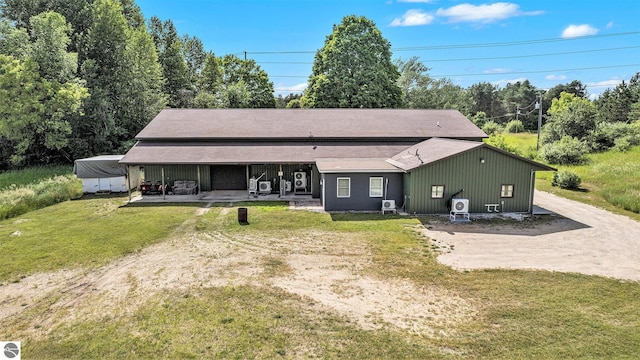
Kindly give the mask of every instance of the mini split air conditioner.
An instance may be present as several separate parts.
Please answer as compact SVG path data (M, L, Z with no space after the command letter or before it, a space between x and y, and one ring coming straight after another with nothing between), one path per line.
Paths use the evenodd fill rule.
M307 185L307 174L304 172L295 172L294 175L294 185L295 189L306 189Z
M396 213L396 207L395 200L382 200L382 211L383 215L386 211L390 211Z
M451 211L457 213L468 213L469 211L469 200L467 199L452 199L452 205Z
M270 193L271 191L271 182L269 181L260 181L259 184L259 192L262 193Z

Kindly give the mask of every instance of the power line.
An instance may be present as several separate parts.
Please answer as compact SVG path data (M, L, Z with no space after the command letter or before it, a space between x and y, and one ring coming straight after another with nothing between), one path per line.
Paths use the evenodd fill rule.
M510 71L494 73L479 73L457 74L445 74L431 75L431 77L438 78L458 77L471 76L488 76L503 75L526 74L544 73L559 72L565 72L587 70L591 70L611 68L634 67L640 67L640 64L626 64L624 65L617 65L599 66L579 68L552 69L544 70L518 71ZM302 76L296 75L269 75L269 77L278 78L308 78L309 75Z
M410 51L433 50L445 50L471 48L493 47L516 46L557 42L565 42L581 40L586 40L610 37L634 35L640 34L640 30L635 32L629 32L617 33L594 35L570 38L555 38L537 39L506 42L480 43L457 44L421 46L397 48L391 48L391 51ZM318 51L306 50L302 51L246 51L246 54L255 55L266 55L289 54L314 54Z
M539 57L554 56L569 55L586 53L599 52L622 50L633 49L640 48L640 46L628 46L626 47L622 47L599 49L595 49L575 51L552 53L545 53L522 55L499 56L493 57L456 58L442 59L423 59L426 63L433 62L467 61L486 60L494 60L507 59L524 58ZM254 60L258 63L263 64L286 64L309 65L314 63L312 62L280 61L262 61Z
M542 73L551 72L566 72L573 71L590 70L610 68L632 67L636 67L640 66L640 64L627 64L625 65L620 65L600 66L580 68L557 69L549 70L520 71L513 71L494 73L484 73L462 74L455 74L431 75L438 78L445 77L452 77L475 76L480 76L503 75L526 74Z

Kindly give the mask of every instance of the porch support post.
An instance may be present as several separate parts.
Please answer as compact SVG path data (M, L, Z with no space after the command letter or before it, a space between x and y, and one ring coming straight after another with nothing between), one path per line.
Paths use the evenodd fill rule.
M165 165L162 165L161 171L162 181L162 188L163 200L166 200L165 185Z
M197 165L197 178L198 182L197 189L197 194L199 195L201 191L201 178L200 165Z
M127 179L128 200L128 203L131 203L132 198L131 197L131 178L130 165L127 165L126 169Z

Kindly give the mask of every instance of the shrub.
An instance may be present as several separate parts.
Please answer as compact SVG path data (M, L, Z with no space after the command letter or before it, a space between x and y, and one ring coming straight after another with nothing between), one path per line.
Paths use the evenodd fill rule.
M0 192L0 219L5 219L21 215L25 213L68 200L82 196L82 191L81 182L73 175L58 176L41 181L40 182L19 187L14 185Z
M499 133L503 131L503 129L500 125L493 121L487 121L482 128L482 129L486 134L490 136Z
M540 152L540 156L546 161L553 164L580 164L585 162L585 156L588 152L588 148L584 143L577 139L569 136L565 136L560 140L543 146Z
M505 131L509 133L520 133L525 131L523 124L520 120L513 120L509 122L508 122L505 127Z
M517 147L509 144L506 140L505 136L501 134L494 134L488 138L486 142L490 145L517 155L520 155L520 152L519 152Z
M557 186L563 189L568 189L573 190L578 189L581 183L581 178L577 174L564 170L566 171L557 172L553 175L552 186Z
M640 144L640 127L635 124L602 122L598 124L594 130L590 132L586 139L588 146L594 151L599 152L614 148L617 150L626 151L630 145L631 146ZM623 138L625 138L624 143L618 145L618 141Z

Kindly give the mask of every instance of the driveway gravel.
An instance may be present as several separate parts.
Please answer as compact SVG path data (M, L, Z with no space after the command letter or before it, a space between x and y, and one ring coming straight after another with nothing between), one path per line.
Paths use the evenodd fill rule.
M489 268L536 269L564 272L573 272L629 280L640 281L640 223L627 217L619 215L588 205L536 190L534 203L541 208L551 211L550 220L537 223L510 223L498 222L494 226L487 222L477 223L452 223L444 221L433 224L426 224L425 235L430 238L444 250L438 258L440 262L460 270L485 269Z

